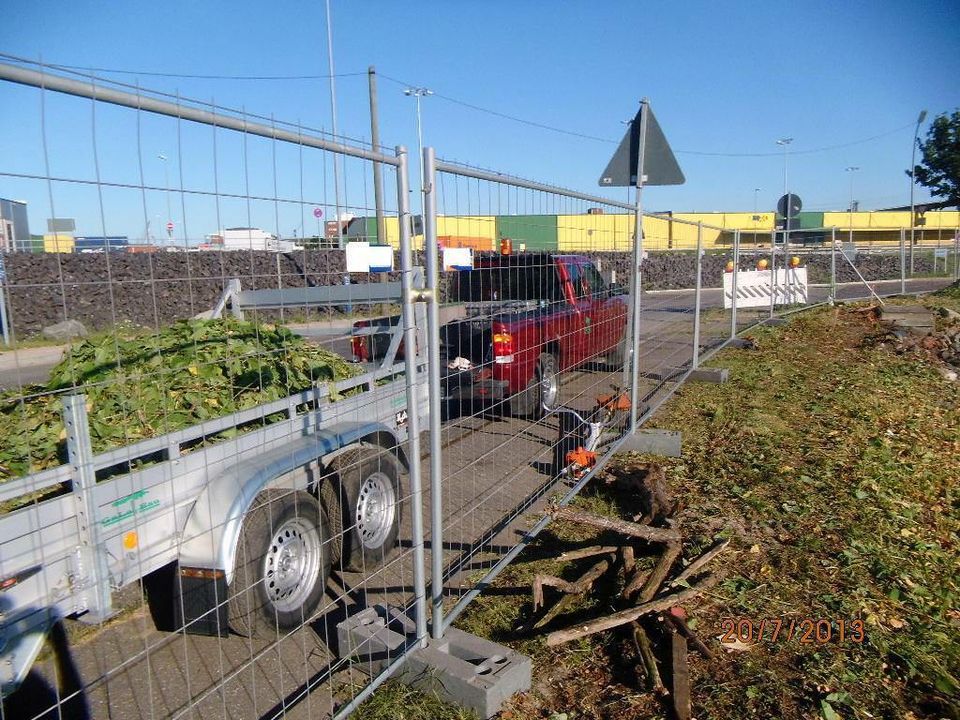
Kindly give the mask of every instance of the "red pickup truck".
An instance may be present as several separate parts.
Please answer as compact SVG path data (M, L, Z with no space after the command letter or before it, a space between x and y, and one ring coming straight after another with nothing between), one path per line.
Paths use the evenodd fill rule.
M576 255L526 252L508 255L485 253L476 255L473 269L450 274L449 300L464 305L466 317L441 326L441 359L446 369L443 376L445 400L502 402L511 414L536 419L542 415L544 406L555 406L559 393L558 373L594 360L622 366L625 355L624 335L629 304L622 288L606 282L589 258ZM357 361L374 360L379 353L372 342L354 340L353 349Z

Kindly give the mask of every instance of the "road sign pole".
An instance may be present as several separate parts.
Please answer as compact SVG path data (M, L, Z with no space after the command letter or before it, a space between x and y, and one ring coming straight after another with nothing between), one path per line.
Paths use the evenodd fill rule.
M633 302L631 318L628 326L631 344L630 376L631 390L631 410L630 433L635 432L637 428L637 417L639 410L639 349L642 280L641 267L643 256L643 227L642 193L644 181L643 175L648 111L648 100L644 97L641 101L640 126L636 172L635 231L635 238L631 279L631 295Z

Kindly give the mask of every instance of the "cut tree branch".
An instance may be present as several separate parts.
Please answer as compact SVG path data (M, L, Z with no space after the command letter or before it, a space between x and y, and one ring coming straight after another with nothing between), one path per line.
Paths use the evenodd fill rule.
M683 582L694 575L725 550L729 547L730 540L724 540L711 548L690 563L675 579L671 581L670 586L675 586Z
M558 507L550 510L550 514L555 518L584 524L653 542L671 543L670 542L681 542L681 536L678 531L671 529L646 526L623 520L605 517L568 507Z
M613 614L571 627L555 631L548 635L546 640L547 646L554 646L627 624L646 614L660 612L671 607L688 601L715 585L718 579L713 575L709 575L697 584L685 589Z

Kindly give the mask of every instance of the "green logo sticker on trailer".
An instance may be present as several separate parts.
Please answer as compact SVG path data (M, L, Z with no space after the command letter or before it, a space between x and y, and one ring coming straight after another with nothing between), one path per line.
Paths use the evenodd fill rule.
M584 330L585 334L590 334L592 331L592 325L591 327L592 320L589 316L585 316L584 320L585 322L585 326Z
M148 490L140 490L118 499L111 504L112 507L118 508L118 512L99 521L101 526L105 527L109 527L139 514L144 514L153 510L159 507L161 503L160 499L149 500L142 500L150 494ZM129 508L122 510L119 509L129 504Z

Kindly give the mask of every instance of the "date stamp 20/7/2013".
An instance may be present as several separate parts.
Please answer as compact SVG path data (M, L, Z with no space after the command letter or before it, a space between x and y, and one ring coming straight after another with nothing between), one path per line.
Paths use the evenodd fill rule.
M720 643L730 644L737 643L750 644L764 642L785 642L796 641L802 644L821 644L850 642L860 644L866 639L865 625L862 619L856 618L851 620L823 618L723 618L720 623L721 634Z

